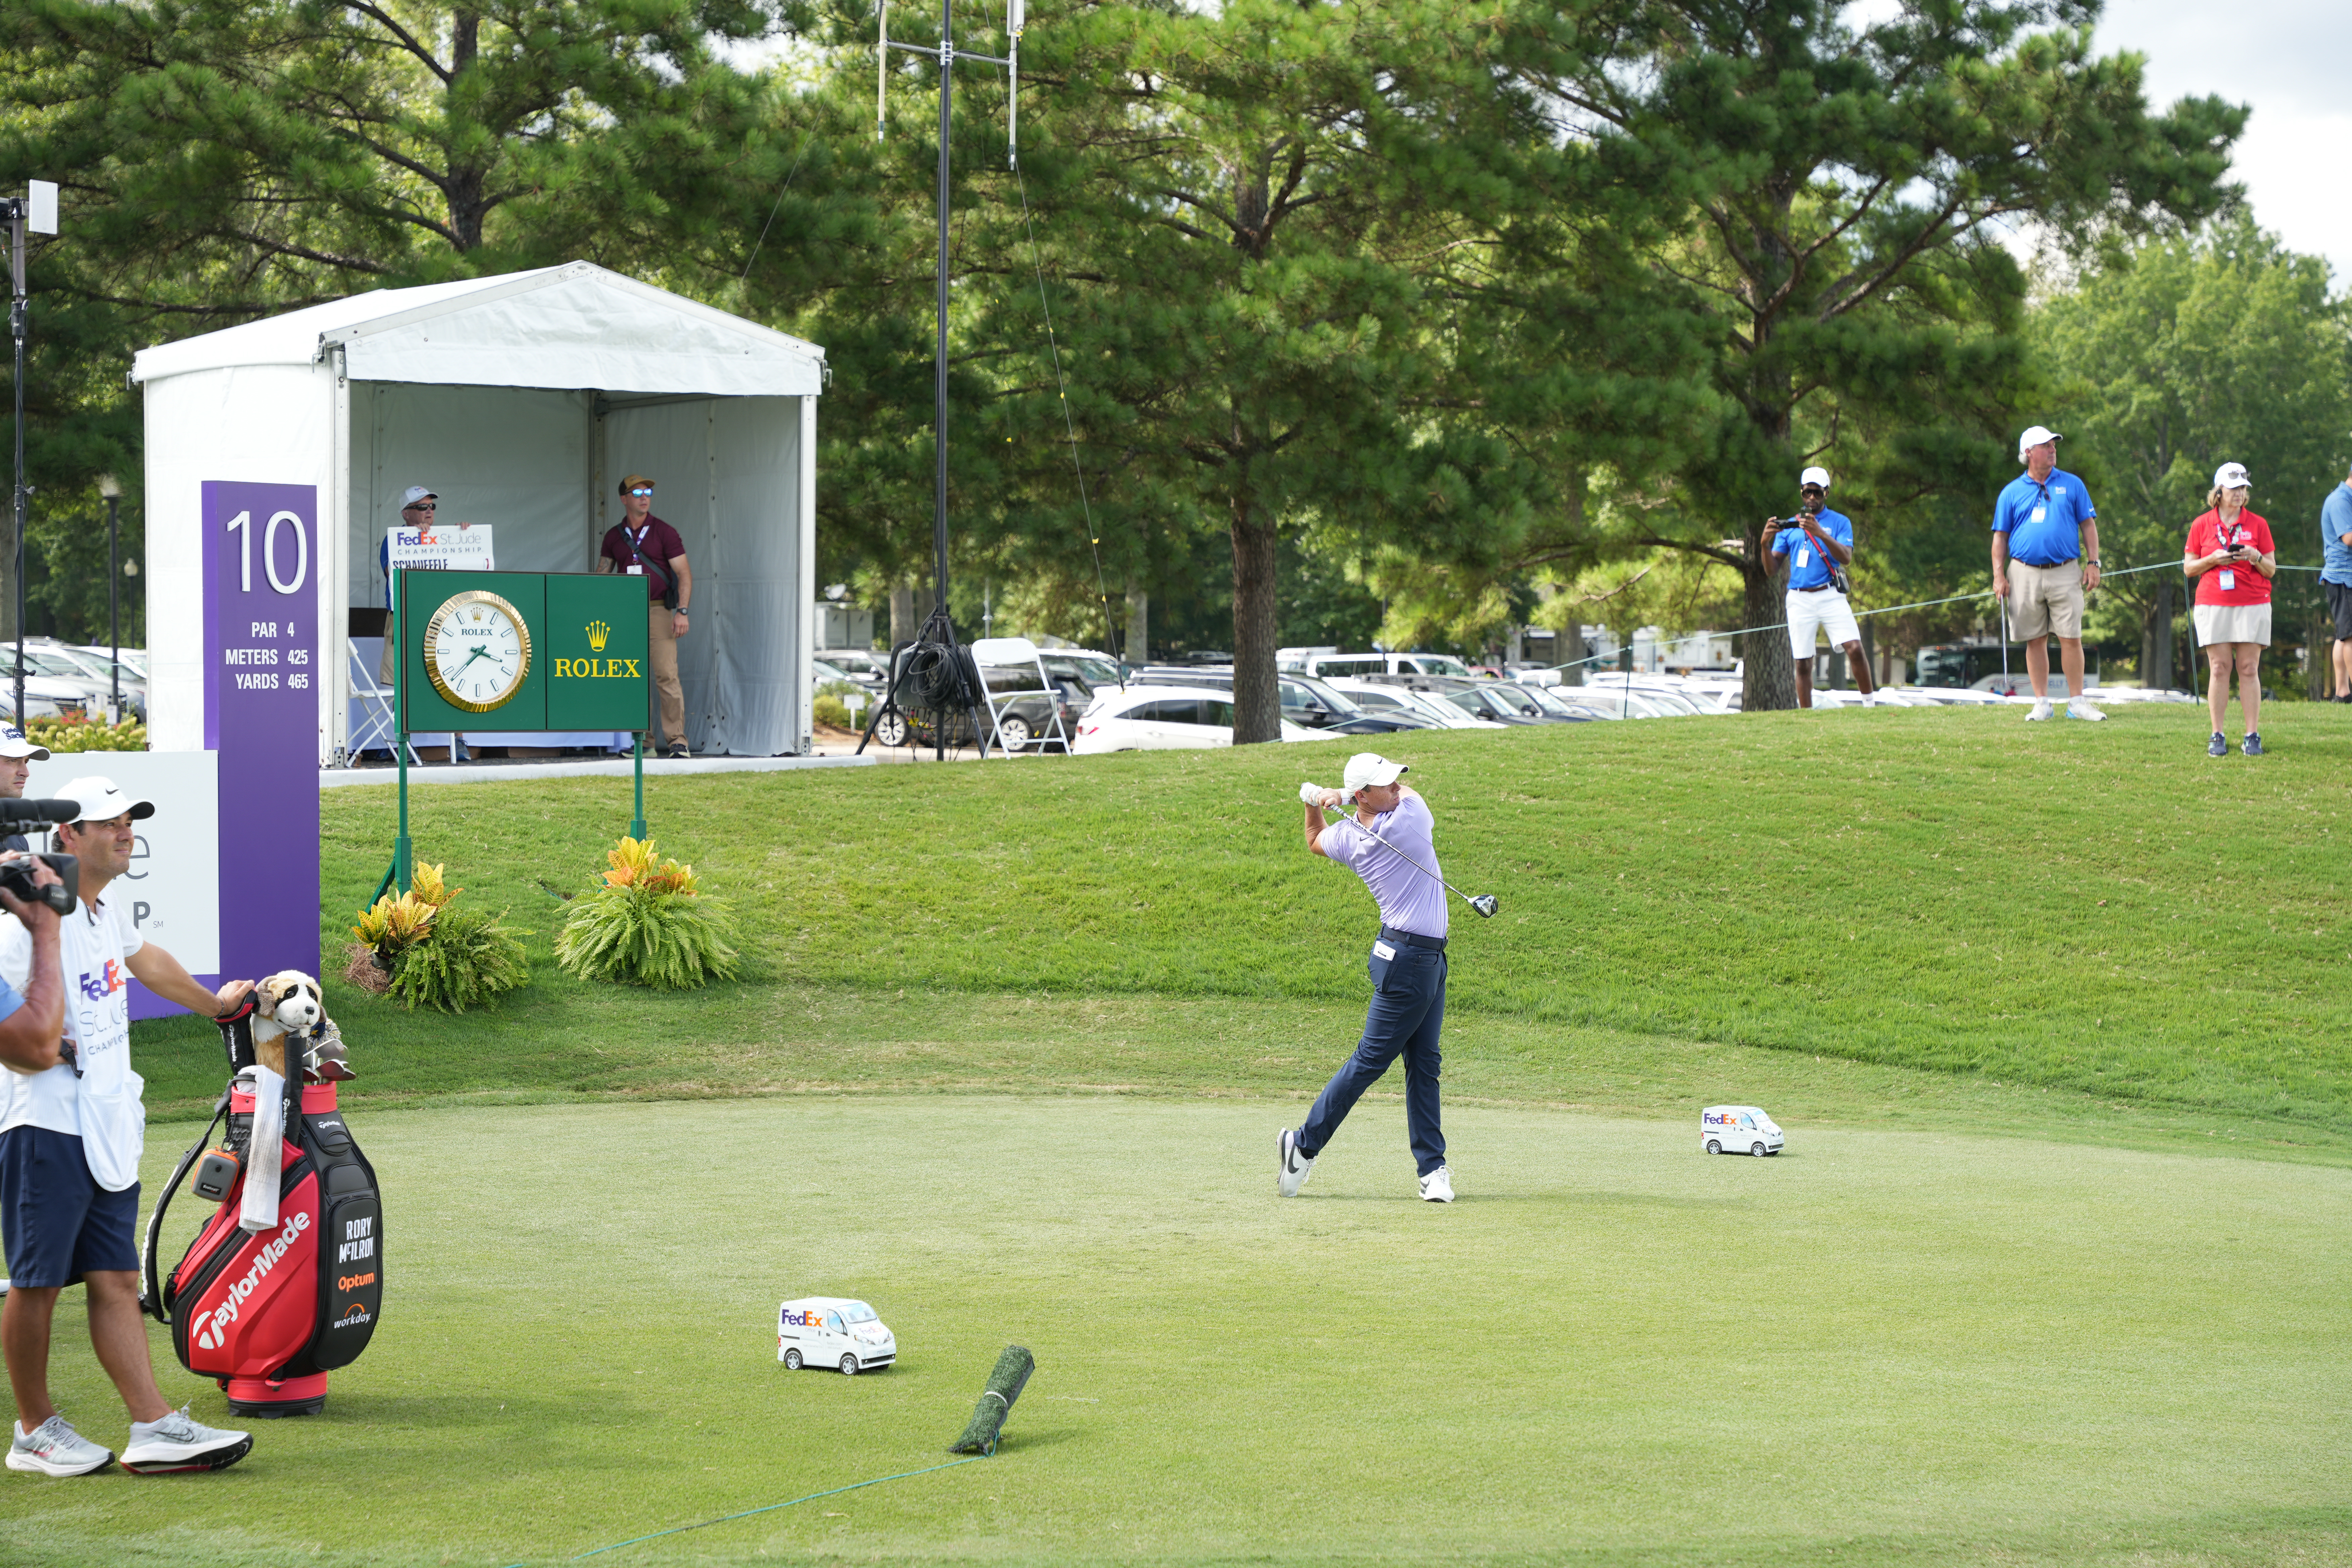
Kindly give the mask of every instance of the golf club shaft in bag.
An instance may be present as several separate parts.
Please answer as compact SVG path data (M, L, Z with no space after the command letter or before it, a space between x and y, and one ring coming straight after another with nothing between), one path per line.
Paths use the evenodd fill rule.
M157 1250L165 1213L183 1179L206 1151L213 1127L185 1153L156 1204L143 1237L142 1307L170 1328L174 1352L188 1371L216 1379L236 1415L268 1416L314 1414L325 1404L329 1371L351 1363L366 1348L381 1315L383 1215L375 1173L339 1115L336 1083L304 1084L300 1042L289 1036L277 1225L256 1235L240 1226L245 1190L256 1166L251 1139L258 1108L253 1095L236 1088L233 1075L255 1064L250 1005L220 1023L232 1074L232 1086L215 1107L213 1125L227 1111L227 1152L237 1163L236 1181L168 1277L158 1279Z
M1359 821L1355 826L1386 848L1467 902L1483 918L1491 918L1496 911L1498 905L1495 895L1472 896L1465 893L1440 874L1387 840L1376 831Z

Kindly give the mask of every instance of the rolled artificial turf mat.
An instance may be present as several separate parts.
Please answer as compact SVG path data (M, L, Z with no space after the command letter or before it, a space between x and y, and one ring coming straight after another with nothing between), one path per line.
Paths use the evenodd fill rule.
M965 1429L950 1447L949 1452L992 1454L1010 1410L1035 1370L1034 1357L1024 1346L1009 1344L1000 1356Z

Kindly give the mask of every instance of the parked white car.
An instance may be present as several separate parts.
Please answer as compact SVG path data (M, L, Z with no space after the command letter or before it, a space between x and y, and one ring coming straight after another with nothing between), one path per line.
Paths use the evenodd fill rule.
M1100 691L1078 721L1076 739L1071 749L1075 754L1095 754L1128 751L1223 747L1232 744L1233 693L1204 686L1139 685ZM1285 742L1330 739L1328 734L1282 720L1280 737Z
M1426 719L1448 728L1500 729L1508 727L1494 721L1479 718L1433 694L1354 678L1328 679L1326 683L1349 696L1366 710L1376 715L1395 714Z
M1778 1154L1783 1147L1784 1136L1781 1129L1760 1109L1751 1106L1716 1106L1702 1110L1701 1142L1704 1152L1710 1154L1744 1152L1758 1157Z
M868 1304L859 1300L812 1296L781 1303L778 1322L778 1360L792 1371L809 1366L835 1368L845 1374L887 1368L896 1361L896 1338Z

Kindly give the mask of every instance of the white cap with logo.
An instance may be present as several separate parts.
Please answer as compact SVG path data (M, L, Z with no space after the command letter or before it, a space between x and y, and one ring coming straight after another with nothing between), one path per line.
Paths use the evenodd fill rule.
M1818 485L1825 491L1831 488L1831 477L1826 469L1817 466L1806 468L1801 475L1800 486Z
M422 500L437 500L437 494L422 485L412 485L403 492L401 506L404 510Z
M2221 465L2214 473L2213 487L2221 489L2250 487L2250 478L2244 466L2236 462L2229 462Z
M1343 783L1345 791L1351 795L1368 786L1382 786L1393 784L1409 770L1407 765L1392 762L1375 753L1364 752L1351 756L1346 766Z
M47 749L30 742L20 728L13 724L0 724L0 758L45 761L49 759L50 753Z
M130 798L110 780L103 776L90 775L74 779L57 788L49 797L76 802L79 808L79 822L105 822L128 814L135 821L152 816L155 809L152 802Z
M2029 448L2046 443L2053 443L2062 438L2057 433L2037 424L2026 429L2019 437L2018 455L2021 461L2026 460Z

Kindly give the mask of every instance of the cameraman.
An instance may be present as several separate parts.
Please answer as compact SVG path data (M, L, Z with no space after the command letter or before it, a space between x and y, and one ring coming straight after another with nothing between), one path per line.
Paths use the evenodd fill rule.
M1846 655L1865 706L1876 706L1874 688L1862 647L1861 633L1844 591L1832 574L1832 568L1850 565L1854 552L1852 520L1825 507L1830 477L1824 468L1808 467L1801 476L1801 513L1792 519L1768 518L1761 543L1772 558L1790 560L1785 609L1801 710L1812 707L1812 670L1817 632L1826 632L1833 648Z
M78 1435L51 1404L47 1379L51 1319L60 1289L83 1282L92 1347L132 1417L123 1468L141 1472L226 1468L250 1451L248 1434L206 1428L165 1403L156 1385L139 1303L138 1167L144 1142L143 1080L130 1068L126 971L163 997L209 1016L227 1013L251 986L244 981L224 985L217 995L194 981L173 956L142 941L104 891L127 869L135 842L133 821L152 816L152 803L129 800L109 779L84 776L56 792L77 805L80 819L55 829L57 848L79 858L79 907L61 920L8 903L17 919L0 925L0 981L26 994L29 1014L49 971L74 1005L0 1048L0 1230L15 1280L0 1316L0 1339L18 1413L7 1468L53 1476L89 1475L111 1466L116 1455ZM44 960L44 926L55 933Z
M19 798L24 795L32 762L48 760L50 752L29 742L20 728L14 724L0 724L0 798ZM0 850L29 853L32 846L22 833L0 834Z

